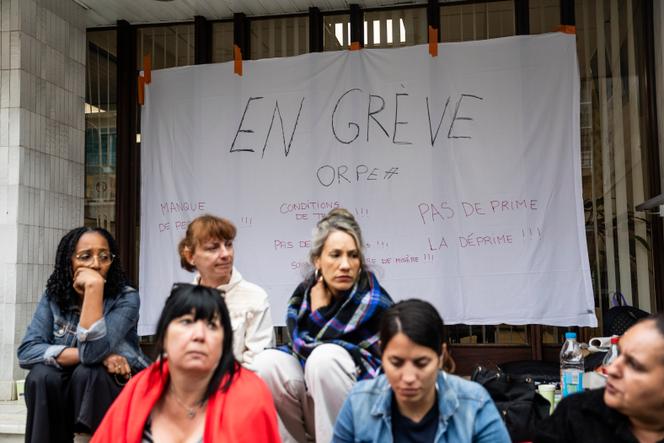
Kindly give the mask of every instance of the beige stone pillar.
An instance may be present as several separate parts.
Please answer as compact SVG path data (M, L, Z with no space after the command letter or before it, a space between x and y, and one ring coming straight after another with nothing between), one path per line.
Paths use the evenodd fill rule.
M17 366L16 351L52 268L58 239L68 230L83 223L84 191L84 115L86 34L83 9L71 0L0 0L0 400L10 399L15 395L14 380L24 378L25 372Z

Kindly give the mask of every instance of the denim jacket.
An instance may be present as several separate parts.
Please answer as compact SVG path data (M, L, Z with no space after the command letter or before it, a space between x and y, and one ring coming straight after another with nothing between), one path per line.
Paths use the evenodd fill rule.
M149 361L139 348L137 330L140 301L138 292L127 285L115 298L103 298L103 316L87 329L79 325L80 312L79 308L63 310L44 292L17 352L19 363L22 368L29 369L40 363L60 367L56 359L66 347L78 347L80 362L85 365L100 364L107 355L114 353L124 356L133 370L138 371L148 366Z
M459 443L469 442L500 443L510 443L510 437L500 416L492 400L486 390L479 384L439 371L436 384L439 414L439 420L434 443ZM393 392L384 374L374 379L363 381L356 384L345 401L337 419L334 430L333 443L358 442L391 443L393 440L391 424L392 417L391 410Z

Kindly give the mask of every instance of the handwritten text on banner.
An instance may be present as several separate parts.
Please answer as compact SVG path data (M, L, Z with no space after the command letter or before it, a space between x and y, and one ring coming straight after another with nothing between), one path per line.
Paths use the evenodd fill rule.
M426 46L310 54L289 58L246 61L243 77L233 74L232 64L215 64L154 71L142 115L142 195L140 277L142 301L140 333L151 333L173 281L190 281L193 276L180 268L176 248L190 220L206 212L228 217L239 227L235 247L236 265L247 279L264 287L270 295L274 322L282 325L288 298L306 270L312 226L334 206L351 209L364 230L367 261L395 299L418 297L432 301L448 323L491 324L498 323L596 326L584 228L581 182L579 125L579 82L574 35L552 34L440 45L439 57L429 57Z

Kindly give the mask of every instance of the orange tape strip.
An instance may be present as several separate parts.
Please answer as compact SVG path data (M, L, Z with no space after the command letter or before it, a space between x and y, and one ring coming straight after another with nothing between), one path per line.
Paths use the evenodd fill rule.
M434 28L429 24L428 29L429 54L433 57L438 57L438 29Z
M360 44L358 41L354 41L356 42L351 42L350 49L352 51L359 50L361 49Z
M151 82L151 71L152 67L151 58L151 54L148 54L143 56L143 64L144 80L145 84L150 84Z
M145 80L143 76L139 74L138 79L138 104L143 106L144 102L144 94Z
M238 45L234 45L234 73L240 76L244 75L243 74L242 57L242 53L240 48Z
M560 32L573 35L576 35L576 27L573 25L560 25L556 28L556 32Z

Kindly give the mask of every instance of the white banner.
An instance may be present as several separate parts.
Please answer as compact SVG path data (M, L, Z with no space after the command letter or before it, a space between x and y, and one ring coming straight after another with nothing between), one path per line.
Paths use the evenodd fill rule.
M226 217L238 225L234 262L245 278L265 288L270 296L274 323L283 325L287 300L303 275L312 227L331 207L344 206L354 213L364 232L368 262L394 299L417 297L432 301L448 324L509 324L596 325L586 243L581 184L579 113L579 79L574 35L552 34L439 45L439 57L429 57L427 46L308 54L297 57L244 61L244 76L234 75L232 62L153 71L142 115L142 187L140 281L142 300L139 333L152 333L173 281L191 281L193 275L180 268L177 245L191 219L206 212Z

